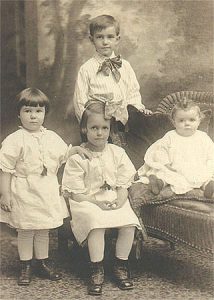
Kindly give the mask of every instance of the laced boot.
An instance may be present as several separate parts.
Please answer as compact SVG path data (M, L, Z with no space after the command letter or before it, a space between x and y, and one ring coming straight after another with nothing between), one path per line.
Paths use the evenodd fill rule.
M28 286L30 284L31 280L31 260L27 260L25 261L21 261L21 266L20 275L18 279L18 285L24 286Z
M104 272L103 263L102 261L100 262L94 262L96 263L91 262L90 265L90 279L88 289L88 294L91 295L101 295L102 293L102 285L104 281Z
M121 290L129 290L134 288L132 280L130 278L130 274L128 264L128 260L123 260L116 258L115 259L113 269L114 277L116 282L118 286Z
M52 281L56 281L61 279L62 277L62 275L61 274L56 272L48 266L45 259L38 259L36 260L35 271L35 275L36 275L42 278L49 279Z

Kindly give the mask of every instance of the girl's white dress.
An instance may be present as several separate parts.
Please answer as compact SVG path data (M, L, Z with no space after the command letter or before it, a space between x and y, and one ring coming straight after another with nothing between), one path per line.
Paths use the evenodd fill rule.
M206 133L198 130L191 136L187 137L181 136L174 130L166 132L165 136L157 141L149 147L145 155L145 163L138 171L140 179L143 183L148 183L148 176L153 174L164 181L165 183L170 185L173 191L177 194L183 194L195 188L199 188L212 179L214 181L214 143Z
M96 200L107 200L112 201L116 199L117 195L115 191L116 187L121 187L128 188L136 171L132 163L123 149L113 144L106 144L105 149L101 152L92 152L93 160L84 160L78 155L74 155L68 159L64 171L62 183L62 190L77 194L83 194L94 196L95 194ZM141 228L137 217L130 206L128 198L122 208L111 210L103 210L97 206L97 205L87 201L77 202L70 199L70 205L72 217L71 225L73 233L80 244L86 240L90 231L97 228L113 228L127 226L135 226ZM110 190L105 190L100 187L106 182L111 188Z
M3 141L0 153L0 168L4 172L8 172L12 174L11 188L12 206L12 211L8 213L1 211L1 221L9 223L13 227L21 229L49 229L58 227L63 224L63 219L67 214L65 202L63 198L59 195L59 185L57 177L57 172L60 166L64 163L67 156L68 147L64 141L55 133L42 127L40 133L31 133L22 128L11 134ZM45 167L47 170L47 176L41 174Z

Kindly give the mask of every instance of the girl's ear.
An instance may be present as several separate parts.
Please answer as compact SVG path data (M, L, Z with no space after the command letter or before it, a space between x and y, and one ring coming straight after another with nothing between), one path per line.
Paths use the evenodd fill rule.
M94 41L93 36L89 35L89 38L92 44L93 43L94 45Z
M82 132L83 135L86 135L87 133L87 128L82 128L81 132Z

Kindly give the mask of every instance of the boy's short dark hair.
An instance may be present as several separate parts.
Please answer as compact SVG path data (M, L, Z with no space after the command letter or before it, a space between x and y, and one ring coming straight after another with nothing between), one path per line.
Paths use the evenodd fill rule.
M35 106L45 107L45 113L47 114L49 110L49 100L48 98L43 92L36 88L27 88L23 90L16 96L16 106L18 114L19 114L22 107L24 106L28 106L37 107Z
M109 15L101 15L92 19L90 24L89 27L90 35L93 36L95 32L98 32L102 30L108 28L106 27L110 27L114 26L115 27L116 35L119 35L120 31L120 27L119 23L113 16Z

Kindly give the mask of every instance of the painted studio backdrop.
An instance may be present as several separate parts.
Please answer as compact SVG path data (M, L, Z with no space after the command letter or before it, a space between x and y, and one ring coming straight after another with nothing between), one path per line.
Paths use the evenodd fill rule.
M66 0L58 0L6 1L2 0L1 4L2 8L2 56L1 60L2 116L2 138L17 127L18 123L17 117L12 105L14 97L19 91L27 86L35 86L44 91L52 101L52 109L45 124L48 128L56 130L66 141L75 144L79 143L78 126L73 113L72 99L77 72L81 64L93 55L94 50L88 38L88 25L91 18L101 14L110 14L119 20L121 27L121 40L118 51L122 56L130 62L136 73L141 89L142 98L147 107L154 110L160 100L170 93L183 90L212 91L213 87L213 6L213 1L205 0L170 0Z

